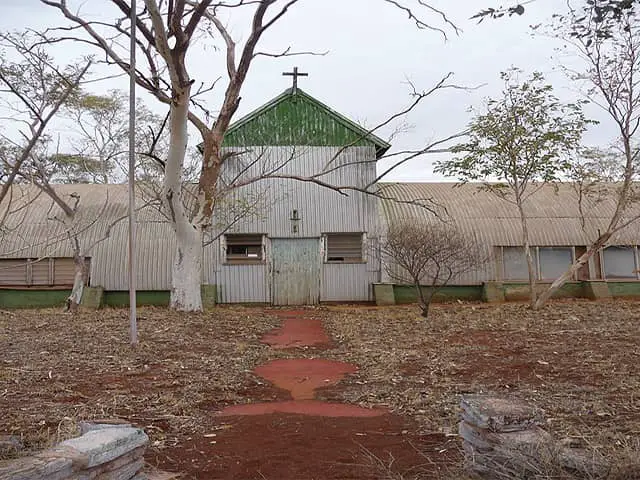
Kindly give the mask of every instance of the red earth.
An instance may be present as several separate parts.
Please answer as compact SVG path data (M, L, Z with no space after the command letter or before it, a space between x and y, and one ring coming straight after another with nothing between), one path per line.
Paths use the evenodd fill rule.
M258 366L253 370L255 374L271 382L274 386L289 391L292 401L257 403L227 407L218 414L222 416L247 415L256 415L276 413L285 413L332 417L371 417L385 415L386 409L369 409L351 405L324 402L315 400L315 391L319 388L324 388L335 385L347 374L354 373L358 370L357 366L342 362L320 359L299 358L274 360L266 364ZM329 341L319 320L300 318L287 318L282 327L266 335L262 341L278 348L286 348L290 346L306 346L306 342L325 344ZM300 314L297 312L282 312L278 315L284 317Z
M310 479L378 479L389 475L422 473L422 467L428 463L428 470L435 473L457 455L455 443L443 435L416 435L415 426L381 408L370 409L352 405L314 400L317 389L334 386L346 375L358 371L357 365L321 359L300 358L275 360L255 368L254 373L271 382L273 386L289 392L293 400L254 403L227 407L215 416L225 422L218 425L216 432L190 441L184 448L184 455L192 457L192 468L198 472L194 478L299 480ZM262 341L279 349L329 344L320 320L305 318L305 311L284 311L277 314L284 320L281 327L263 337ZM159 459L161 467L171 469L182 463L169 459ZM425 460L425 451L431 451L430 459ZM235 462L229 462L229 456L236 458Z
M448 474L451 465L461 461L456 439L439 434L415 435L415 425L398 416L388 415L367 418L359 417L346 417L334 418L321 416L276 413L267 415L218 417L222 422L215 426L212 433L205 436L194 436L172 451L170 455L161 454L148 460L163 470L184 472L186 478L199 479L244 480L354 480L407 479L437 480L457 478Z
M305 359L287 359L275 360L255 368L254 373L270 381L277 387L288 390L294 400L310 400L314 398L314 391L318 388L337 384L346 374L354 373L358 370L355 365L339 362L320 359Z
M262 342L268 344L277 349L285 349L297 347L306 347L313 346L317 347L325 346L329 343L329 339L324 330L321 321L316 319L292 318L287 318L286 315L291 313L287 312L283 312L278 315L284 318L283 326L264 336Z
M253 415L259 415L275 413L286 413L326 417L374 417L384 415L388 411L380 408L372 409L364 408L354 405L327 402L315 400L294 400L290 401L272 402L257 403L227 407L217 415L222 416Z

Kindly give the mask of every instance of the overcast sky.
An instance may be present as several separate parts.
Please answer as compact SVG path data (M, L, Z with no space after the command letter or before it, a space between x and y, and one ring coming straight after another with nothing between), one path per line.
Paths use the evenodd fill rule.
M457 34L434 15L428 20L447 31L447 41L437 32L417 29L404 13L381 0L302 0L265 36L259 50L277 52L291 46L293 50L327 52L326 55L277 59L261 58L253 64L242 92L242 102L236 118L260 106L290 86L291 77L283 77L282 72L296 66L310 75L298 82L302 89L341 113L366 126L376 125L410 103L408 79L420 90L428 89L449 72L453 72L452 82L464 87L479 87L471 91L455 90L440 91L407 118L410 129L393 140L394 149L417 149L426 143L461 131L470 119L469 107L481 108L487 96L498 96L502 87L498 73L515 65L526 72L539 71L545 74L561 99L574 100L579 94L560 70L556 48L561 46L556 39L531 34L530 25L549 22L551 15L564 7L564 2L557 0L538 0L528 5L525 16L499 20L486 20L480 24L468 18L483 7L496 5L494 0L431 0L431 4L442 9L461 31ZM42 4L37 0L2 0L0 28L6 30L27 27L40 28L58 25L63 21L58 11ZM190 75L197 83L213 81L224 73L224 59L210 42L201 48L195 49L189 59ZM431 163L435 156L427 156L405 165L394 173L388 180L425 181L443 179L432 173ZM613 139L612 128L599 110L593 107L586 110L589 116L603 120L602 124L591 129L584 141L591 145L606 144ZM112 15L107 0L69 1L92 18L109 20ZM235 12L227 17L227 25L238 42L247 39L248 16ZM79 45L68 44L56 53L63 63L87 52ZM92 85L93 89L103 91L113 88L127 89L126 77ZM215 112L222 88L205 98L209 107ZM141 98L153 108L154 101L140 92ZM194 132L190 141L195 144L200 140ZM575 62L564 57L563 62Z

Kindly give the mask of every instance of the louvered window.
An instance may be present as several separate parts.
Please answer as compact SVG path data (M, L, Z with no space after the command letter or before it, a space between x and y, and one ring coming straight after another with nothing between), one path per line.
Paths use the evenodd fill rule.
M225 236L226 244L226 261L229 263L262 263L264 258L263 253L263 234L230 234Z
M27 286L27 267L29 262L28 259L0 259L0 286Z
M326 236L326 262L351 263L363 262L363 237L362 233L328 233Z
M73 258L58 258L32 259L0 259L0 286L7 287L70 287L74 284L75 268ZM87 265L86 272L85 281L88 285L90 266L90 259L86 257L85 261Z

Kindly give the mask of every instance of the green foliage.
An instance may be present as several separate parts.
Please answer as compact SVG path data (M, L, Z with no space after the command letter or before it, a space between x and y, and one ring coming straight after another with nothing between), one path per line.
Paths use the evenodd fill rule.
M112 90L103 96L81 91L65 104L65 112L73 133L70 139L72 146L71 150L62 154L51 155L49 159L53 166L52 177L56 182L69 183L77 182L86 183L117 183L125 180L128 161L129 124L128 103L128 94L118 90ZM139 179L158 178L159 166L167 150L167 132L163 130L163 119L152 112L138 99L136 114L136 147L138 168L136 174Z
M612 22L618 22L635 9L640 0L586 0L583 6L585 13L585 20L590 15L589 11L593 10L594 15L592 16L593 24L597 28L588 30L606 35L609 28ZM531 2L523 2L504 7L495 8L491 7L483 9L470 18L476 19L480 22L487 18L496 19L502 18L506 16L521 15L525 14L525 4ZM576 37L588 32L583 30L576 30ZM556 14L555 17L562 17L562 14Z
M525 13L525 9L524 5L520 4L516 4L508 7L493 8L491 7L481 10L470 18L473 19L477 19L480 24L485 18L489 18L494 19L501 18L505 16L522 15Z
M55 177L59 182L72 184L79 183L95 183L95 179L104 173L103 171L104 165L98 160L87 156L75 154L53 154L47 159L51 166L51 170L55 172Z
M571 166L571 155L575 152L590 121L585 118L582 111L583 102L561 103L555 96L551 85L546 84L541 73L535 73L524 82L518 82L519 69L512 69L501 74L505 86L501 99L488 99L486 112L475 116L469 125L468 141L455 146L451 151L461 155L436 164L435 172L455 177L461 181L500 182L486 186L502 196L512 193L518 198L526 194L527 188L534 183L551 182L559 179Z

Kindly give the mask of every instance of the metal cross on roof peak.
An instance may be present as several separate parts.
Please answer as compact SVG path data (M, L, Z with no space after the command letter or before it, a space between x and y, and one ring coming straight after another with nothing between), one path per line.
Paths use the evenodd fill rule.
M298 67L294 67L292 72L283 72L283 76L292 76L293 78L293 83L292 92L295 93L297 92L297 87L298 77L306 77L310 74L306 73L303 73L298 71Z

